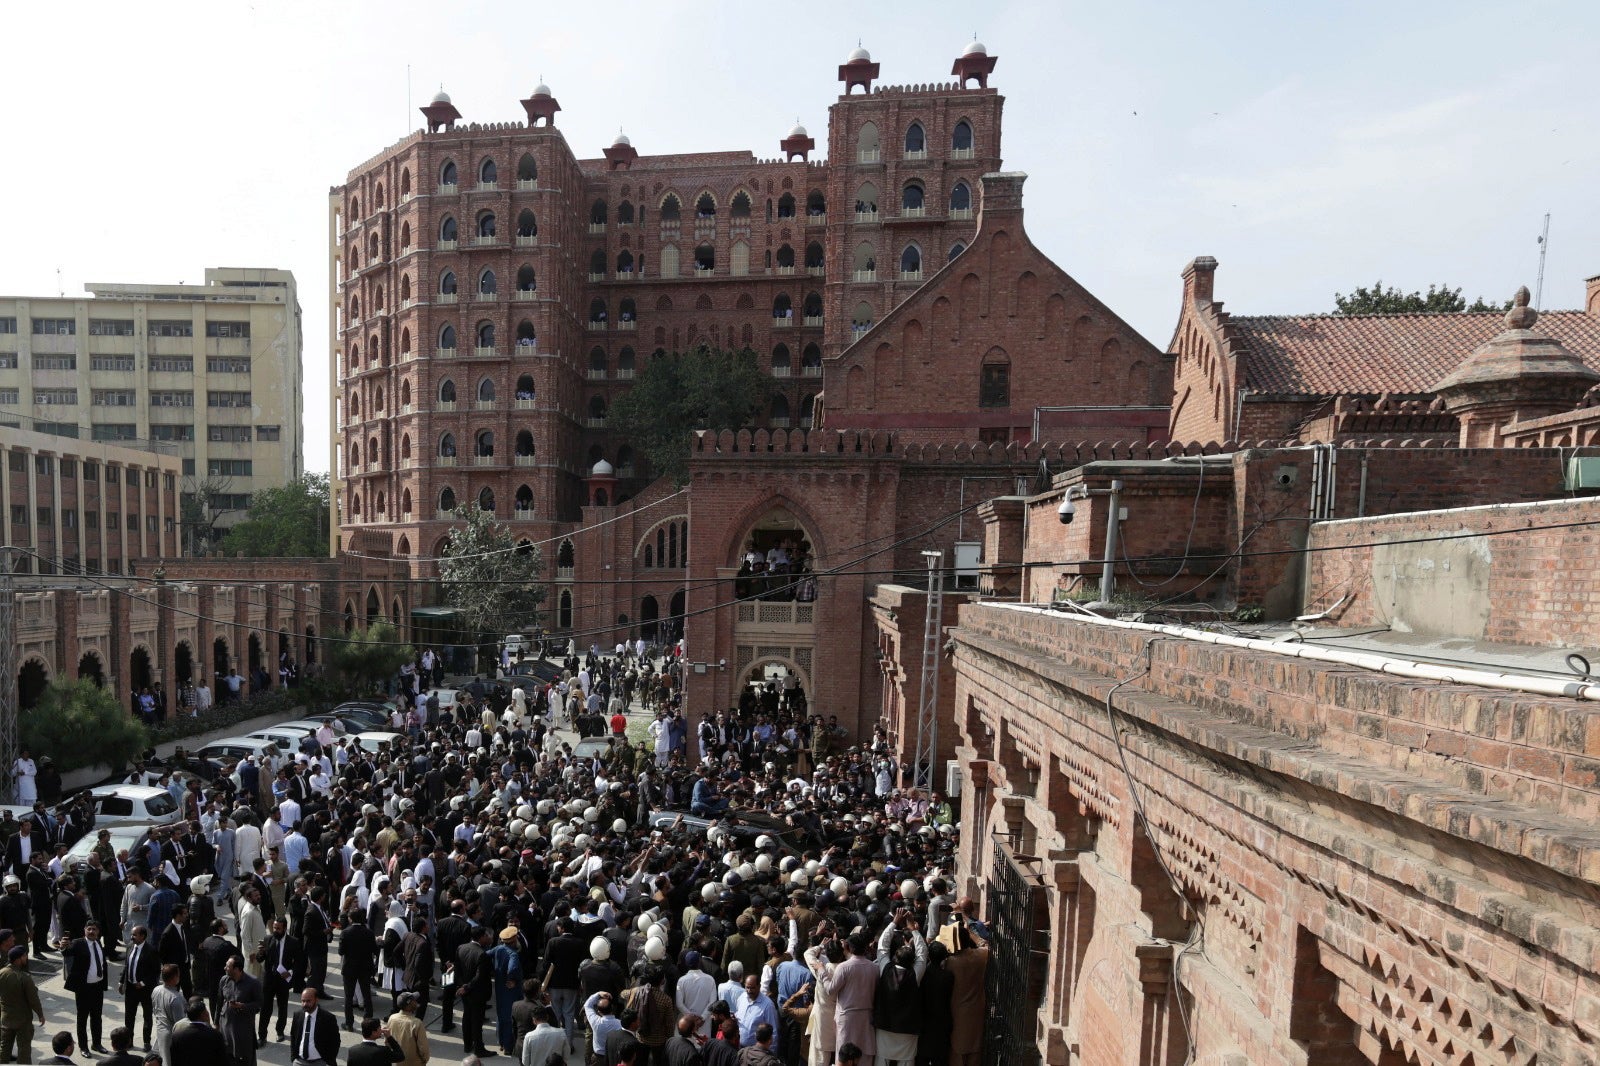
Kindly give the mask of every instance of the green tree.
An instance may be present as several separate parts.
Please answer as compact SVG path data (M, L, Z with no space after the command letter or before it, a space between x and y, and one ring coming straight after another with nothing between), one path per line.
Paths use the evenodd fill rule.
M399 631L390 623L377 621L361 631L330 641L328 649L328 662L333 674L357 692L371 691L396 674L406 662L414 660L416 656L414 648L404 642Z
M457 508L453 514L459 524L452 528L439 568L445 601L459 611L462 629L481 644L486 635L523 632L538 626L545 591L541 583L542 554L537 546L519 544L508 526L495 522L493 513L481 510L475 503L469 508Z
M50 755L59 770L65 772L102 764L116 771L147 749L150 737L144 725L134 718L110 692L85 679L51 681L36 706L20 715L20 743L37 755Z
M687 483L692 431L735 429L749 425L753 414L765 405L773 386L751 349L735 351L702 346L686 352L648 360L635 376L632 388L615 402L610 411L610 425L644 454L655 472L679 485Z
M1394 287L1386 288L1380 279L1371 288L1359 287L1349 294L1335 293L1335 301L1339 314L1349 315L1368 314L1441 313L1503 311L1510 307L1510 301L1498 305L1487 302L1480 296L1469 306L1458 287L1453 289L1446 285L1430 285L1426 293L1415 291L1405 293Z
M217 544L224 533L217 528L217 521L227 510L221 506L222 497L232 494L229 479L208 478L196 481L187 479L180 501L180 520L186 549L190 555L203 555Z
M325 474L305 474L300 479L285 486L258 491L253 495L247 519L232 528L222 541L223 551L230 553L242 553L248 557L312 557L328 555L330 503L329 477Z

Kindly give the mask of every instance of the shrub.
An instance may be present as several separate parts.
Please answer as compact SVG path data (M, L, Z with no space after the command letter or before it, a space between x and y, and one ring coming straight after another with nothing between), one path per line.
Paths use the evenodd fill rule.
M142 723L131 716L116 698L87 679L55 680L45 690L37 706L21 715L19 742L37 755L49 755L59 770L65 772L89 766L106 765L116 770L141 754L150 744L149 733Z

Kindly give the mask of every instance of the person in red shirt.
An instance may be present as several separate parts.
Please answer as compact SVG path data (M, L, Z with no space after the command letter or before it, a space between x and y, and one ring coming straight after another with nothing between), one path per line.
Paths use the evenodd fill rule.
M610 720L612 735L616 737L620 737L625 736L627 727L627 718L624 712L619 711L613 715Z

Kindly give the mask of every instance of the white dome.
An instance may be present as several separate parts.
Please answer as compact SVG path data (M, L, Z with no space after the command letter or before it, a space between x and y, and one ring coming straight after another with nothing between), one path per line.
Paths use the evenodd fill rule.
M607 461L602 459L595 463L591 471L591 476L612 476L614 473L614 466ZM592 812L596 808L589 808ZM596 820L591 817L590 821Z
M974 56L972 55L986 56L987 52L984 44L976 40L974 40L967 45L963 52L963 56Z
M871 58L870 54L864 47L858 47L849 54L846 61L848 63L859 61L870 62Z
M613 147L626 146L631 146L631 141L625 134L619 133L613 142Z
M806 129L803 125L797 124L789 131L789 137L804 137L809 136Z
M450 96L441 89L432 99L432 103L437 104L449 104L452 102Z
M550 87L546 84L541 82L535 89L532 94L533 97L538 98L543 97L547 98L553 95Z

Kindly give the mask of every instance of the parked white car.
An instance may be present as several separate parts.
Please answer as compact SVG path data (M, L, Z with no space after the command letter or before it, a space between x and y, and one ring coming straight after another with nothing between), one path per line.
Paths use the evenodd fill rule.
M95 828L117 825L166 825L180 820L181 812L176 802L166 790L157 786L116 784L98 786L90 790L95 809Z
M211 742L197 752L197 756L213 760L223 765L237 781L236 767L239 761L248 756L266 759L269 772L274 772L285 756L273 741L256 737L235 736Z

